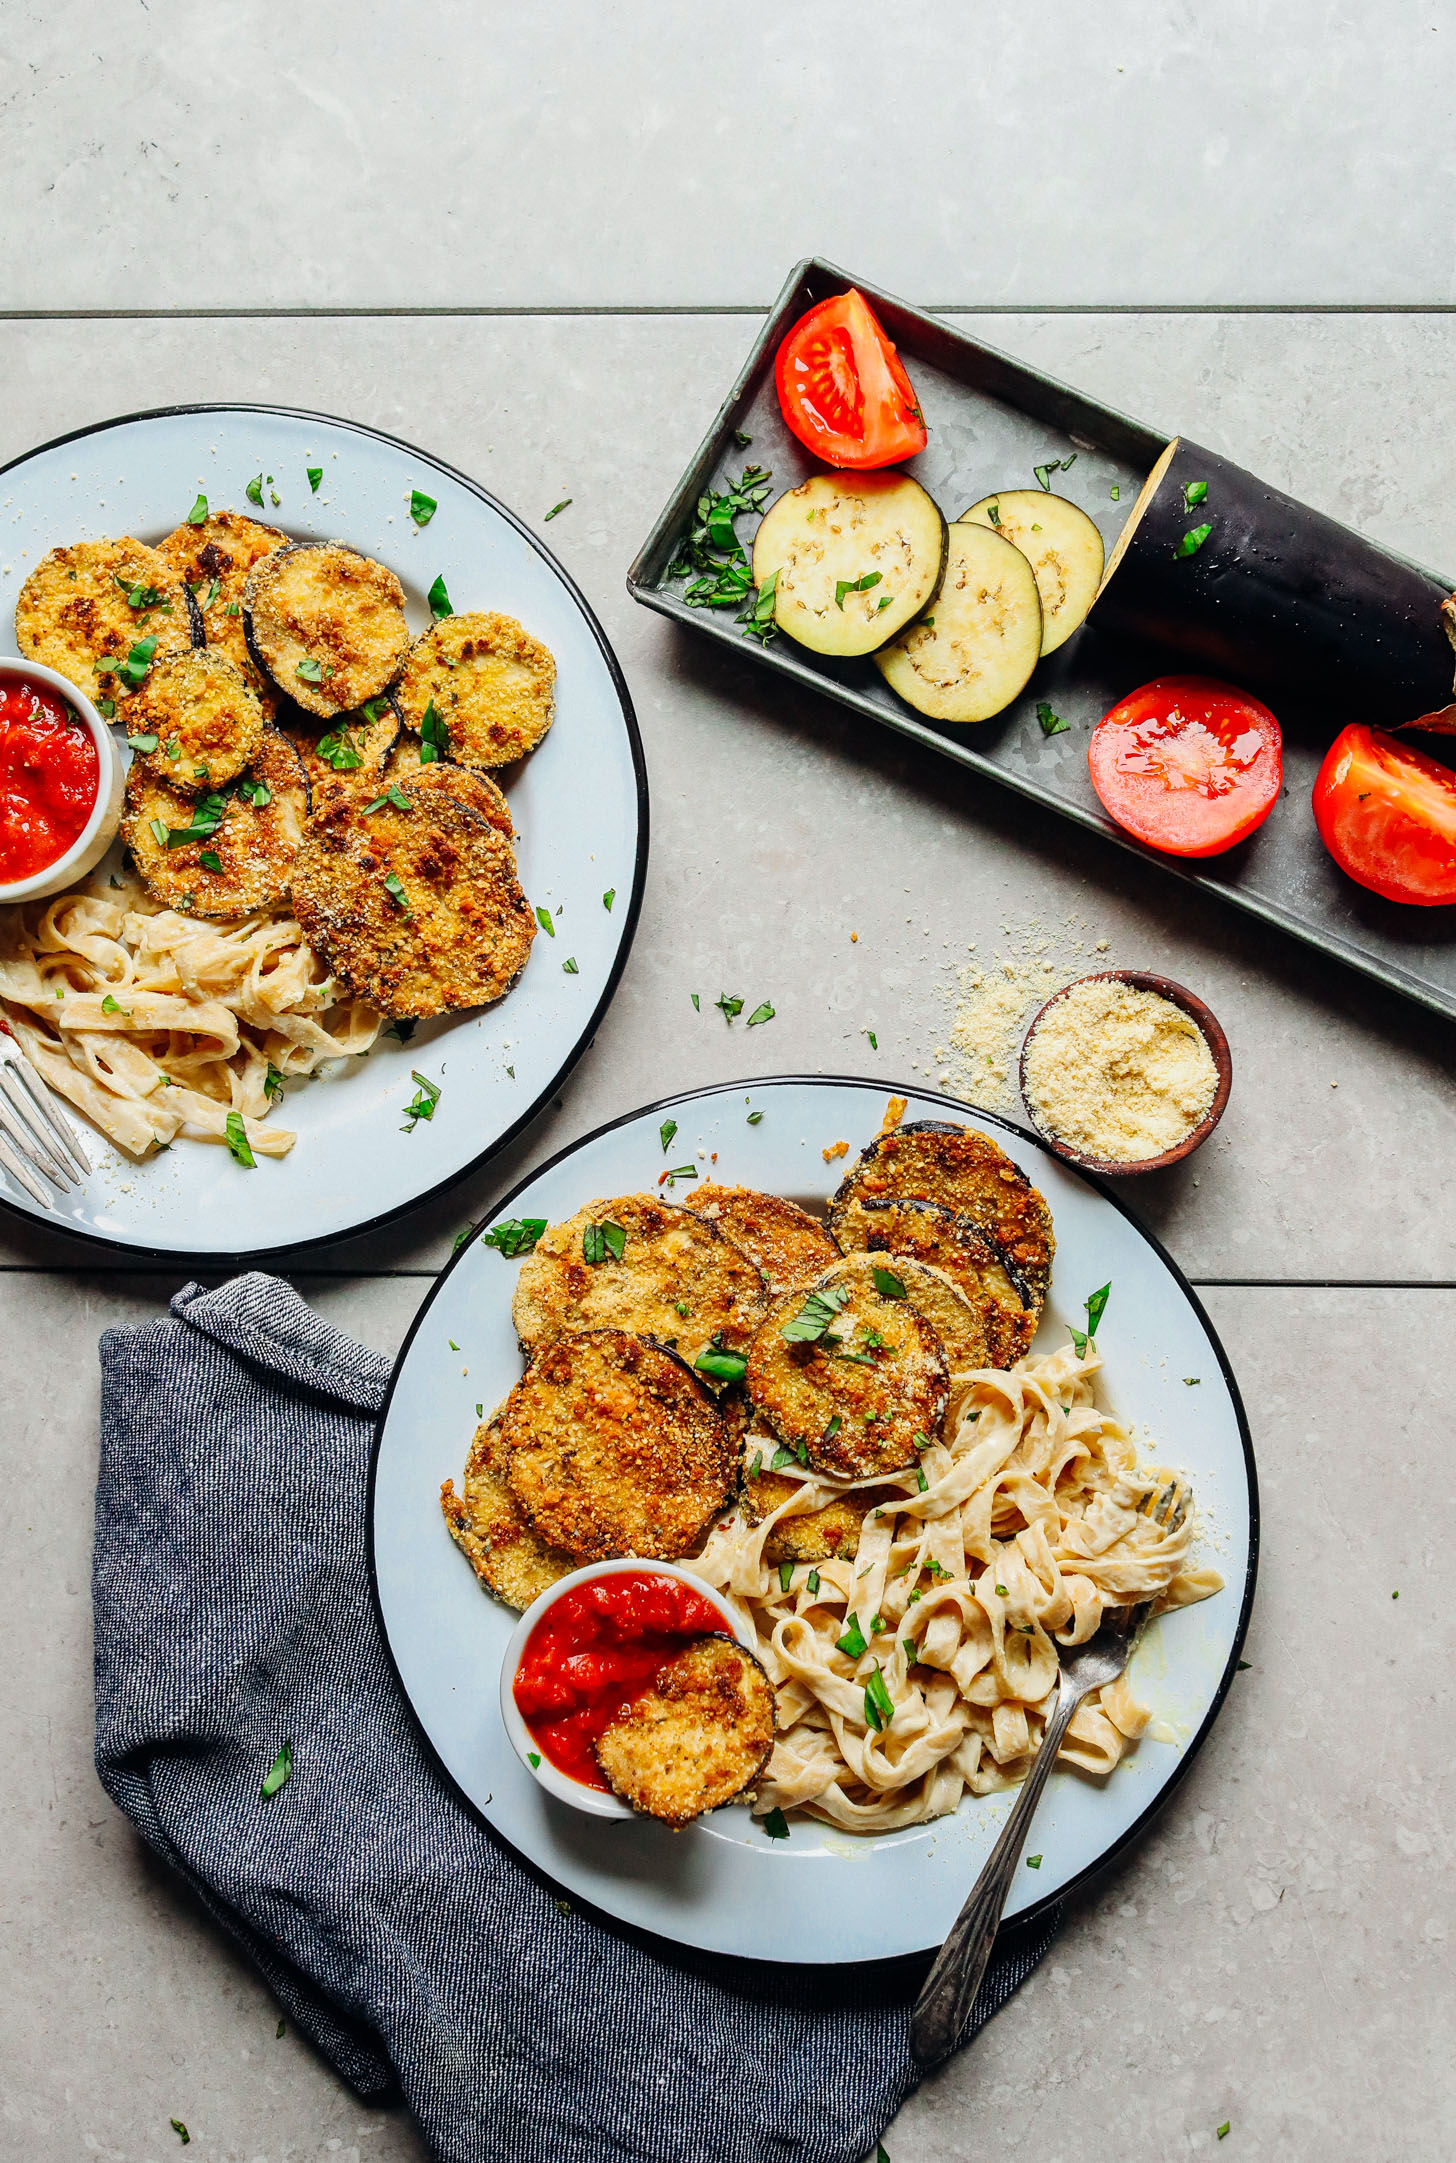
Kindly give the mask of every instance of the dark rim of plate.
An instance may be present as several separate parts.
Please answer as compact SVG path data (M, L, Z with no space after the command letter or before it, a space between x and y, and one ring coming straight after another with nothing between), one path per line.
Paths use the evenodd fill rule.
M939 1107L963 1124L968 1119L1000 1129L1041 1150L1042 1137L1005 1117L913 1084L852 1076L819 1074L756 1076L681 1092L633 1108L578 1138L529 1171L482 1216L445 1265L415 1317L395 1359L376 1424L370 1452L366 1499L366 1558L371 1602L389 1665L427 1757L473 1821L503 1840L505 1836L469 1797L439 1755L404 1684L389 1636L379 1589L375 1539L375 1496L379 1460L395 1390L416 1338L449 1276L486 1229L537 1179L608 1134L632 1122L702 1100L785 1087L853 1088L881 1098L895 1093ZM1193 1287L1167 1249L1124 1200L1100 1178L1073 1164L1065 1169L1124 1217L1162 1262L1197 1319L1216 1358L1236 1418L1248 1485L1249 1551L1238 1617L1228 1658L1202 1721L1150 1805L1087 1867L1003 1924L1003 1932L1014 1932L1046 1915L1055 1905L1097 1884L1150 1828L1187 1775L1224 1704L1241 1659L1253 1603L1260 1544L1259 1488L1251 1432L1238 1384L1220 1338ZM857 1965L891 1968L937 1949L938 1941L918 1954L897 1954ZM548 1873L506 1841L523 1866L545 1879ZM714 1955L747 1968L755 1963L736 1955ZM844 1962L801 1960L801 1965L842 1966ZM773 1960L771 1946L757 1958Z
M578 609L603 657L618 701L632 759L638 824L632 883L616 954L601 994L559 1068L528 1106L487 1146L436 1183L402 1203L338 1230L272 1245L224 1250L187 1247L156 1247L91 1231L0 1194L0 1207L11 1218L76 1241L80 1245L169 1264L183 1261L204 1268L230 1268L243 1258L258 1261L294 1256L368 1234L413 1212L485 1166L527 1128L571 1074L599 1026L616 992L633 944L645 887L649 840L649 798L645 757L632 699L617 658L596 615L573 578L546 545L514 512L467 474L436 455L391 434L345 418L280 404L247 404L229 401L149 408L85 426L36 445L0 467L0 477L50 451L127 425L199 415L246 414L311 422L381 442L459 483L508 523L551 568Z

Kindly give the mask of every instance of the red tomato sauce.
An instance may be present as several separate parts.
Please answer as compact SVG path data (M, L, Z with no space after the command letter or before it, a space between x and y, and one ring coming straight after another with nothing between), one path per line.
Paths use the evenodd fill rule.
M725 1619L717 1606L684 1582L645 1570L607 1575L567 1592L546 1611L528 1639L513 1683L516 1704L541 1751L561 1772L586 1785L609 1792L593 1746L617 1712L647 1689L661 1668L692 1640L707 1634L726 1635Z
M46 869L69 850L84 829L96 804L100 783L99 755L91 734L58 693L24 678L0 685L0 882L20 881Z

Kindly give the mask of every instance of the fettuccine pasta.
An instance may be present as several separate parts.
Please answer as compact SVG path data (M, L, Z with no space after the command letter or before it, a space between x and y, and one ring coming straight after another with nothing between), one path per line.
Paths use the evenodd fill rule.
M846 1830L876 1833L949 1813L967 1790L979 1796L1020 1781L1042 1733L1059 1674L1056 1645L1086 1642L1110 1605L1152 1598L1161 1611L1193 1603L1222 1589L1220 1576L1192 1560L1192 1510L1176 1530L1155 1524L1148 1509L1171 1475L1139 1462L1130 1434L1093 1401L1099 1357L1092 1345L956 1378L944 1432L904 1474L850 1482L775 1464L795 1490L755 1526L740 1511L713 1531L694 1570L752 1614L761 1658L776 1688L778 1736L755 1810L796 1807ZM763 1561L765 1543L782 1520L822 1508L835 1496L873 1490L854 1555L781 1570ZM1109 1773L1149 1722L1125 1675L1082 1703L1070 1723L1061 1758L1096 1774ZM775 1441L749 1435L749 1462L761 1438L767 1463Z
M230 922L201 921L158 904L136 883L116 891L87 888L0 911L0 1009L45 1081L134 1159L182 1135L226 1142L228 1114L238 1114L253 1152L278 1158L293 1148L295 1133L268 1121L284 1078L312 1074L323 1062L367 1052L380 1031L381 1017L338 984L289 914L267 911Z

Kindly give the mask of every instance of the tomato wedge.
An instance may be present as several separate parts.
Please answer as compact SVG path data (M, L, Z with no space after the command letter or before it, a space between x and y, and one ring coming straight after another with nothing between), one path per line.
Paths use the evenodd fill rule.
M1314 817L1322 840L1341 869L1359 884L1394 901L1423 906L1456 905L1456 774L1434 759L1387 734L1363 725L1350 725L1335 739L1321 766L1312 795Z
M1282 734L1276 717L1258 701L1229 684L1197 676L1167 676L1145 684L1122 700L1097 724L1088 750L1092 783L1109 816L1140 840L1166 853L1206 858L1229 849L1263 823L1279 796L1282 780Z
M834 467L864 470L893 465L923 450L928 436L918 400L896 349L862 295L853 288L813 307L795 323L779 347L775 367L777 393L785 421L794 434L824 462Z

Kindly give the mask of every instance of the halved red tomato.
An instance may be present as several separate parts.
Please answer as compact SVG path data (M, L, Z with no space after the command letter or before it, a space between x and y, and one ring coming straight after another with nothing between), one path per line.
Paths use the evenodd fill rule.
M925 448L927 433L918 400L897 351L862 295L853 288L816 305L797 321L781 343L775 363L776 388L787 427L824 462L835 467L864 470L896 464Z
M1277 800L1282 782L1282 734L1276 717L1256 699L1228 684L1198 676L1169 676L1153 680L1126 696L1097 724L1088 750L1092 785L1113 820L1150 846L1180 856L1207 857L1227 850L1262 824Z
M1456 774L1434 759L1387 734L1363 725L1350 725L1335 739L1321 766L1312 795L1314 817L1322 839L1340 868L1358 883L1394 901L1424 906L1456 904Z

